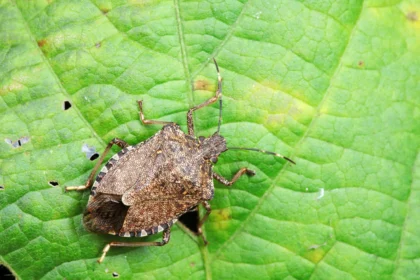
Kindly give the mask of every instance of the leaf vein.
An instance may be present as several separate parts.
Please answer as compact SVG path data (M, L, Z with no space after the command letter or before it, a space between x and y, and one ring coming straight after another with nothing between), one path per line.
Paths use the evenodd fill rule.
M346 51L350 41L353 36L362 13L363 7L361 8L356 20L352 30L347 40L347 45L343 50L338 60L339 60L331 78L329 86L327 88L321 101L318 105L316 110L317 112L312 119L306 131L302 137L297 143L295 147L295 152L291 156L292 158L298 154L299 148L308 135L310 130L316 123L317 118L321 111L322 107L326 101L330 93L331 83L339 72L342 66L342 61L343 56ZM216 258L228 244L232 242L240 232L244 231L245 226L252 220L260 208L263 203L266 199L272 192L276 186L274 182L267 190L261 198L254 209L251 211L246 219L240 226L231 236L214 254L214 258ZM283 165L276 178L275 181L285 172L286 168L289 164L287 163Z

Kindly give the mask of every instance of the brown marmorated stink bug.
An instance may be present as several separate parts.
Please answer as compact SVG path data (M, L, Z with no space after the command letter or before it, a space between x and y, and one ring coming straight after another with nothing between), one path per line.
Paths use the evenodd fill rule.
M187 114L188 135L184 133L176 123L145 119L143 114L142 101L138 101L140 118L143 124L160 124L165 126L153 136L145 141L133 146L118 138L113 139L107 146L90 175L84 186L72 186L66 187L66 191L91 189L88 205L84 213L83 221L86 229L92 232L116 235L124 237L143 237L163 231L163 239L159 242L111 242L104 247L102 255L98 261L102 262L111 247L163 246L169 242L171 227L181 215L195 208L200 204L205 208L206 212L198 224L198 233L206 244L201 228L211 212L209 201L213 198L214 192L213 178L225 185L230 187L242 174L255 175L255 172L246 168L242 168L229 180L216 173L212 169L220 154L228 150L225 139L219 134L221 122L222 106L222 81L218 66L214 59L218 77L218 88L214 96L203 103L190 109ZM219 119L217 131L210 137L195 137L192 113L215 102L219 99ZM96 173L107 154L114 144L123 149L110 159L95 178ZM283 158L294 164L291 159L276 153L257 149L232 147L231 149L236 149L257 151Z

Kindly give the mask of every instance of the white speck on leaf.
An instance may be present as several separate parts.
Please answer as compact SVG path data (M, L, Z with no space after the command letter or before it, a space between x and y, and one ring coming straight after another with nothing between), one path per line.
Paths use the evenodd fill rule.
M326 242L325 242L321 244L317 244L311 245L309 248L308 246L308 250L314 250L326 245L328 243Z
M28 142L30 138L26 136L22 137L16 141L12 141L11 139L7 138L5 140L6 143L10 144L13 148L17 148Z
M254 17L257 19L259 19L261 14L263 13L260 11L256 13L255 12Z
M317 200L321 199L324 195L324 188L320 188L318 198L317 196Z
M85 153L87 158L90 159L96 152L96 150L94 146L90 146L85 143L85 144L82 145L82 152L84 152Z

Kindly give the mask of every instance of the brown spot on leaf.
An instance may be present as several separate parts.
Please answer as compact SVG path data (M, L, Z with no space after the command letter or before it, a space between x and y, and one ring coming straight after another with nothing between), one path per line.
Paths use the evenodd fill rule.
M363 62L362 60L358 62L358 66L360 67L363 67L364 65L364 60Z
M216 219L219 220L224 220L222 221L230 220L232 218L230 208L223 208L225 209L221 209L213 210L213 213Z
M101 42L97 42L95 45L96 48L100 48L101 46Z
M229 227L230 221L232 218L231 208L225 208L223 209L216 209L212 210L211 219L213 220L215 229L220 230L225 230Z
M417 12L413 11L412 11L406 14L406 16L407 20L415 22L416 21L418 21L418 16Z
M194 85L194 89L199 90L206 90L208 87L208 82L204 80L198 80L196 81L195 81Z
M194 82L194 90L204 90L211 91L215 88L208 82L210 81L203 79L199 79Z
M107 15L107 13L111 10L109 8L101 7L100 9L103 14L106 15Z
M324 257L326 253L327 251L328 253L328 247L327 249L319 248L315 250L308 250L308 251L304 253L304 257L308 259L314 263L317 263L321 261Z
M40 48L42 48L45 44L46 46L47 40L46 39L42 39L37 42L37 43Z

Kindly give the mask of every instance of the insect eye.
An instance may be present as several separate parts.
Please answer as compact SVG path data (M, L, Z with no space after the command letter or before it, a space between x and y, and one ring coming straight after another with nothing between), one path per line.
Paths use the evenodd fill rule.
M210 157L210 161L214 164L217 163L218 159L219 158L213 157L211 159Z
M199 136L199 141L202 142L204 141L205 137L203 136Z

